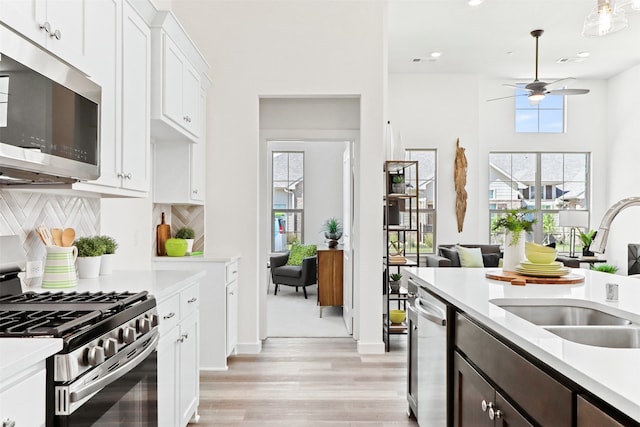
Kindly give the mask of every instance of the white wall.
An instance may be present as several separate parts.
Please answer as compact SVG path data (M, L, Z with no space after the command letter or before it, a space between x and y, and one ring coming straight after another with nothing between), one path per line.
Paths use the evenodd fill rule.
M607 107L609 124L608 129L608 142L606 149L609 158L608 179L605 192L608 207L623 198L640 196L640 170L639 166L640 154L640 105L638 101L640 97L640 64L620 74L609 81L609 96L606 103ZM618 274L627 274L627 244L632 243L640 243L640 207L635 206L623 211L617 216L611 225L605 256L619 267Z
M261 254L260 209L259 181L265 176L259 155L259 98L273 96L332 96L351 95L360 98L360 140L355 147L356 189L354 236L356 281L362 285L356 298L360 305L358 312L361 325L358 347L361 352L383 352L381 324L382 297L380 290L382 247L380 231L382 188L377 184L380 180L383 148L386 65L385 2L349 2L195 1L174 1L172 7L178 18L210 64L213 86L209 93L207 109L207 201L213 201L207 208L205 247L209 255L241 253L239 284L240 312L239 347L242 352L259 351L259 291L264 288L266 258ZM231 178L236 182L234 186L220 185Z
M553 135L516 134L514 130L514 102L509 99L486 103L486 99L511 95L501 85L502 81L487 80L475 75L391 74L389 78L389 108L394 131L401 134L405 148L436 148L438 152L438 192L437 243L468 243L487 242L489 238L488 213L488 154L492 151L543 151L592 152L592 212L591 227L595 228L606 207L607 200L604 176L607 172L606 117L607 83L603 81L580 81L580 86L592 89L588 95L569 97L567 104L568 124L566 133ZM468 175L467 180L468 204L463 231L458 234L455 216L455 194L453 177L456 138L465 149L468 162Z

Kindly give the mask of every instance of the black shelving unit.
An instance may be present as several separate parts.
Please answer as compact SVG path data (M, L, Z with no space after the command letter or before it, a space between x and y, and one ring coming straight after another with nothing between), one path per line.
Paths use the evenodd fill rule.
M384 208L384 222L383 226L384 234L385 254L383 260L383 277L382 281L383 301L383 338L387 352L390 348L390 334L407 334L407 320L400 324L391 323L388 315L391 309L402 309L406 311L407 291L403 288L397 293L391 293L389 285L389 274L400 272L400 268L406 266L417 266L420 254L419 239L418 190L418 161L386 161L384 165L385 183ZM401 176L404 185L394 186L394 178L398 181Z

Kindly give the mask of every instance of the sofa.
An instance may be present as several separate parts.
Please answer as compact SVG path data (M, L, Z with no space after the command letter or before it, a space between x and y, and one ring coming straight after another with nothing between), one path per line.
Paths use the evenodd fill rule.
M438 245L437 254L427 254L426 257L427 267L461 267L455 246L455 244L444 244L442 245ZM467 248L480 248L482 254L484 267L498 267L502 255L500 245L494 244L460 244L460 246Z

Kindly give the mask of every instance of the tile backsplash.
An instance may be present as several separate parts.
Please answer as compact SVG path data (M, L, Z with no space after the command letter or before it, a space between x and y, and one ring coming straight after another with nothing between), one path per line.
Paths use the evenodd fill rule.
M74 227L77 236L86 236L99 234L100 218L100 199L83 197L54 195L50 193L18 190L0 190L0 235L19 235L28 260L44 259L45 253L45 248L35 231L36 227L42 224L49 228L55 227L60 228Z

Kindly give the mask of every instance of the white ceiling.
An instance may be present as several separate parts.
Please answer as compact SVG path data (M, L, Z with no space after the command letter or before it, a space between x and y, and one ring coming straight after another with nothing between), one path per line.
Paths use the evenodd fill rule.
M597 38L586 38L581 35L584 19L595 5L597 0L488 0L476 7L468 6L467 0L390 0L388 21L389 51L389 73L471 73L498 79L532 81L535 73L535 40L529 33L534 29L541 29L545 31L539 42L539 79L548 82L561 77L574 77L578 79L606 79L640 63L640 14L627 16L629 26L620 32ZM575 58L579 51L589 51L592 55L582 62L556 63L559 58ZM443 52L436 62L429 61L431 51ZM419 63L412 62L412 58L423 58ZM581 87L573 82L572 87Z

